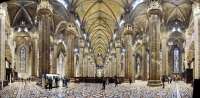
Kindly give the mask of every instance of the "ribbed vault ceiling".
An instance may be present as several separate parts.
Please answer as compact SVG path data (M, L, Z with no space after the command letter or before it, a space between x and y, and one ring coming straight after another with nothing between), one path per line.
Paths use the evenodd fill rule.
M95 59L96 58L100 55L98 54L102 55L103 59L106 55L107 50L108 52L109 45L112 39L114 33L114 29L117 27L121 16L123 12L124 14L124 6L132 1L133 0L73 0L70 2L76 2L77 7L76 10L76 11L78 14L81 22L89 41L91 49L94 54Z
M53 19L52 28L53 32L58 36L62 33L64 33L65 28L68 21L73 21L73 16L72 18L70 12L75 12L79 18L81 26L80 27L87 36L87 40L90 45L91 51L94 55L94 59L100 59L103 63L102 59L106 57L106 52L107 54L110 44L113 39L113 34L115 33L115 29L119 27L119 23L125 10L130 10L129 16L130 20L129 21L133 22L134 30L139 31L136 33L141 33L148 32L148 16L147 11L150 0L50 0L53 6ZM161 25L169 28L169 29L173 27L175 21L180 21L180 26L183 30L188 26L192 19L191 15L192 11L192 0L161 0L161 3L163 11L163 17L164 23ZM11 27L17 29L21 21L25 21L27 27L31 29L36 26L37 27L35 18L36 16L36 12L37 6L40 0L11 0L7 1L8 7L8 13ZM63 6L63 4L57 1L63 1L69 6ZM138 1L142 2L133 6ZM98 56L99 53L102 56ZM57 38L61 39L60 37Z

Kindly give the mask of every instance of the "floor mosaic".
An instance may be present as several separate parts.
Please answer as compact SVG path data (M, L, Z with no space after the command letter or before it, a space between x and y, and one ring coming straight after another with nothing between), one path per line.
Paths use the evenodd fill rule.
M6 86L3 90L0 90L0 94L1 98L178 98L177 94L177 90L179 90L181 98L192 98L192 92L193 88L188 84L183 83L185 82L181 82L175 83L177 82L169 83L165 83L165 88L159 87L151 87L147 86L147 82L145 81L136 81L136 83L132 83L131 85L127 83L123 83L118 85L116 88L114 84L112 84L106 85L106 89L105 90L101 90L102 88L102 84L98 83L89 83L88 82L87 87L85 83L72 83L68 84L68 87L62 87L62 86L61 82L59 88L54 88L50 91L42 88L39 86L37 86L35 82L28 83L16 82L12 83L10 86Z

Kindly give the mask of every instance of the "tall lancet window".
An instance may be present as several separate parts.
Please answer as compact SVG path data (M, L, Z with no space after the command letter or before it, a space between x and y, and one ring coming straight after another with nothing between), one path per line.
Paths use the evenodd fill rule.
M25 71L26 59L26 51L25 47L21 47L20 53L21 59L20 65L22 65L20 67L21 71Z
M140 57L138 55L137 60L137 75L139 75L140 71Z
M149 60L150 56L149 58L149 53L147 53L147 78L149 78L149 63L150 61Z
M174 50L174 72L179 72L179 50L180 49L176 48Z
M59 66L60 72L63 68L63 57L60 52L59 59Z
M50 51L50 69L52 72L52 51ZM50 50L51 50L51 49L50 48Z
M162 51L160 51L160 74L162 74Z

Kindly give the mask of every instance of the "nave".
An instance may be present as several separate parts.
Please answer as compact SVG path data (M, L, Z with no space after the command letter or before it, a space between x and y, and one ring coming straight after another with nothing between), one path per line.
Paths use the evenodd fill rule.
M46 90L38 86L37 86L35 82L27 83L29 82L15 82L10 85L11 86L7 86L2 90L0 90L0 98L192 98L192 95L193 89L190 84L187 84L182 81L175 82L169 83L165 82L165 86L164 90L161 86L159 87L150 87L146 85L148 81L144 81L136 80L136 82L131 84L127 83L123 83L118 85L116 88L114 83L112 84L106 85L106 86L105 90L101 90L103 84L99 83L88 83L87 86L83 83L72 83L68 84L68 87L62 87L62 82L59 83L60 87L58 88L54 88L51 90Z

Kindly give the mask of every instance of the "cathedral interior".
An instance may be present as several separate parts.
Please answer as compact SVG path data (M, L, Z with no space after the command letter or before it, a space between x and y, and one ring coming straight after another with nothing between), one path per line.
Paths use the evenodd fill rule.
M87 77L92 80L103 77L108 78L112 77L119 78L121 83L127 83L131 78L134 86L136 84L140 85L139 81L144 82L145 87L158 87L162 85L160 80L164 77L171 77L172 79L181 81L181 85L179 85L179 92L184 89L191 89L189 94L191 97L192 87L188 86L194 82L194 79L200 79L200 51L197 49L200 49L200 0L10 0L0 3L0 77L1 83L11 80L16 80L20 78L36 80L40 81L44 74L56 74L61 78L66 77L70 78L74 85L79 85L75 82L82 82L83 78ZM37 88L32 83L26 86L34 87ZM177 85L173 84L171 89ZM13 84L17 86L23 85ZM90 85L99 86L94 84Z

